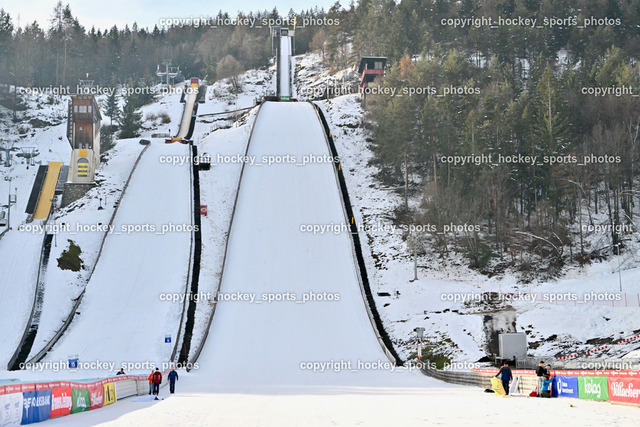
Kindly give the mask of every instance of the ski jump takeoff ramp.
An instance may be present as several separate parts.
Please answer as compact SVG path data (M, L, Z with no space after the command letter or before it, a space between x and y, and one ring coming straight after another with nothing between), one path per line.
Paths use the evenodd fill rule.
M390 370L392 365L374 334L359 286L356 264L347 227L339 190L323 129L311 103L269 103L263 106L256 121L239 192L220 289L220 297L208 339L199 360L201 374L211 375L211 384L243 385L302 385L331 383L354 376L351 370L367 371L368 362L384 362ZM336 225L338 232L318 234L308 231L315 225ZM319 363L324 363L324 373L319 373Z
M198 91L199 87L194 78L194 83L191 84L188 89L189 91L186 97L185 101L185 105L181 122L176 138L188 139L192 121L193 113L198 95Z
M42 220L48 217L51 209L52 201L56 187L60 171L62 166L62 162L49 162L49 165L37 207L34 216L34 220Z

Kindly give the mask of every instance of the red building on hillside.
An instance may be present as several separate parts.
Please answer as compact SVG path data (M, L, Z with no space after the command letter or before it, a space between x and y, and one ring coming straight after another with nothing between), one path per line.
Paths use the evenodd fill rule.
M366 105L366 98L367 92L366 90L369 84L374 81L376 77L380 77L384 76L384 70L387 59L386 57L374 57L366 56L361 58L358 70L358 74L360 75L360 92L362 95L362 104L364 108Z
M386 64L387 58L385 57L371 57L367 56L361 58L360 64L358 69L358 73L360 76L360 80L361 92L367 87L369 83L373 82L376 77L380 76L384 76L384 69Z

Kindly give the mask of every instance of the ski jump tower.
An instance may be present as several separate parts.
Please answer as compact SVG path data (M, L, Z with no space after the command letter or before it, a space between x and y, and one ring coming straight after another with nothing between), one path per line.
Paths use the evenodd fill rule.
M72 149L68 178L68 183L77 184L94 184L95 171L100 162L100 132L101 116L99 107L93 95L73 95L69 105L68 114L67 137Z
M95 185L95 172L100 162L100 132L101 118L100 109L93 95L86 95L79 94L72 95L68 110L67 137L72 149L70 162L66 176L62 198L62 207L66 206L80 198ZM64 172L60 180L65 178Z

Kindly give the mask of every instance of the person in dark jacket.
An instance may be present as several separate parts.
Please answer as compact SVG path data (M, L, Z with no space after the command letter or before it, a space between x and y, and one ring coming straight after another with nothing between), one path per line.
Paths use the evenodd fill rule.
M512 374L511 370L506 362L505 362L498 372L495 376L496 377L500 377L504 390L507 396L509 393L509 384L512 379Z
M172 395L175 391L175 383L178 379L178 375L174 368L169 372L168 376L170 388L170 392Z
M152 379L153 381L153 394L157 396L158 397L160 384L162 383L162 375L158 368L156 368L155 373L154 371Z
M116 375L125 375L124 369L122 367L119 372L118 371Z
M543 361L540 361L539 365L536 370L537 380L538 378L537 387L537 397L541 397L541 394L544 378L546 376L549 374L546 369Z

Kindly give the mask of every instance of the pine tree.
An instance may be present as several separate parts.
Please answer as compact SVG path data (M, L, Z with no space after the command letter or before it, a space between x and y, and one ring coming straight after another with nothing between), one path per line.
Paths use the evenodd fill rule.
M13 48L12 42L13 36L12 36L14 28L10 15L3 10L5 9L0 9L0 73L6 73L8 70L8 65L10 64L9 57L12 52Z
M125 103L122 114L122 121L120 131L120 138L132 138L137 136L142 123L142 115L138 109L137 100L134 95L130 95L125 98Z
M106 103L106 115L110 117L110 123L111 129L113 126L113 120L115 119L119 122L121 118L122 113L119 106L119 98L117 88L112 86L112 91L107 98Z

